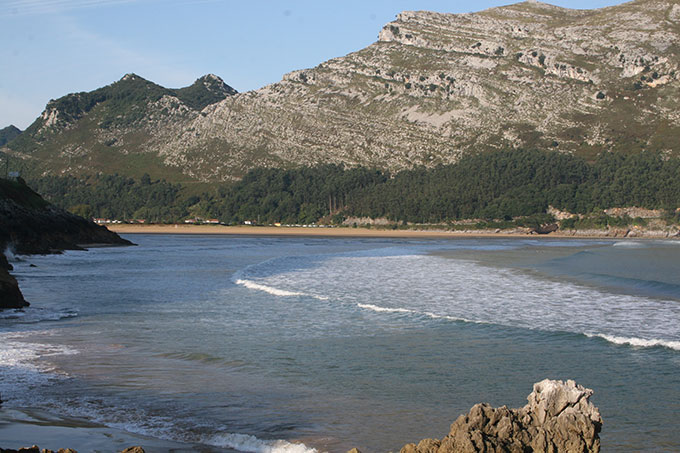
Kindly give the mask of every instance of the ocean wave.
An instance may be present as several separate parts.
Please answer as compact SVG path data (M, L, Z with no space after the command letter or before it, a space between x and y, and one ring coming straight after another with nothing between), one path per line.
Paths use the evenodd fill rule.
M620 241L615 243L614 242L613 247L634 248L645 248L646 244L642 242L638 241Z
M219 447L230 448L243 452L254 453L317 453L316 449L308 447L301 443L293 443L283 440L263 440L251 435L230 433L228 434L221 434L212 436L204 440L203 443Z
M656 339L645 339L633 337L624 337L602 334L593 334L587 333L586 336L591 338L596 337L601 338L611 343L619 345L624 345L643 348L647 348L662 347L680 351L680 341L676 341Z
M13 321L20 324L28 324L37 323L45 321L57 321L63 319L78 317L78 312L66 309L62 310L53 310L41 308L35 308L29 307L27 308L0 311L0 321L4 320Z
M438 319L459 322L481 324L489 324L485 321L477 321L464 318L438 314L426 311L422 312L414 310L402 308L394 308L382 307L371 304L365 304L359 303L356 305L360 308L370 310L379 313L391 313L410 314L427 317L433 319Z
M241 279L237 279L235 283L250 289L261 291L265 292L272 295L284 297L288 297L303 296L312 297L321 300L328 300L328 297L310 294L302 292L292 291L285 290L269 286L263 285L249 280Z
M0 380L0 393L6 401L20 400L26 396L31 388L48 384L54 380L68 377L64 372L57 370L49 364L43 361L38 362L39 359L50 356L78 354L77 350L65 346L39 343L27 341L31 336L38 334L49 335L50 331L38 331L34 332L13 332L0 334L0 369L3 379Z
M416 311L408 309L400 308L390 308L382 307L370 304L362 304L360 303L356 305L360 308L366 309L377 312L382 313L417 313Z
M433 319L441 319L450 321L467 323L482 324L490 324L490 322L484 321L473 320L461 317L457 317L446 315L441 315L429 312L424 312L423 314Z

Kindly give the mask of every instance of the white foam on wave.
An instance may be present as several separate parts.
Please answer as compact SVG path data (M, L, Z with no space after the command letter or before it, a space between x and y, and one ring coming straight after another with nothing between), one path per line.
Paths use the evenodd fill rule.
M470 323L481 324L489 324L488 322L484 321L473 320L461 317L455 317L447 315L441 315L429 312L424 312L423 314L433 319L441 319L451 321Z
M658 345L673 345L680 340L680 305L675 301L629 294L612 293L603 288L581 285L570 281L542 278L534 273L516 269L482 265L468 260L451 259L434 255L422 255L416 250L413 255L383 256L345 256L329 257L312 266L301 265L295 268L273 272L256 280L260 284L278 288L291 288L307 294L333 294L332 300L341 306L351 306L388 316L412 318L415 323L431 319L480 324L490 324L541 331L582 334L595 332L622 338L659 339ZM639 244L621 241L625 244Z
M680 341L670 341L658 339L646 339L631 337L624 337L602 334L585 334L589 337L598 337L615 344L646 348L663 347L680 351Z
M164 414L152 413L137 403L123 402L119 400L113 401L94 399L87 397L71 398L66 401L41 401L41 404L57 407L60 413L75 417L84 418L117 429L127 432L160 439L191 444L201 444L224 448L234 449L240 452L265 453L319 453L316 449L308 447L302 443L295 443L279 439L269 440L263 440L251 435L235 433L205 434L198 434L193 430L203 422L191 418L175 417ZM202 427L208 428L209 424Z
M66 373L56 370L51 364L38 360L49 356L77 354L77 350L65 346L41 343L35 343L28 341L32 335L50 335L49 331L0 333L0 369L2 377L0 381L0 393L4 399L9 401L21 399L26 396L35 387L46 385L56 379L61 379L67 377Z
M247 288L265 292L272 295L285 297L296 296L302 296L306 294L299 292L288 291L256 283L252 281L248 280L238 279L235 283L239 285L243 286Z
M645 243L644 243L637 241L619 241L621 242L616 242L612 245L615 247L632 248L644 248L646 247Z
M366 309L377 312L382 313L417 313L413 310L401 308L392 308L382 307L370 304L362 304L360 303L356 305L360 308Z
M263 285L249 280L241 279L237 279L235 283L250 289L266 292L266 293L277 296L285 297L306 296L315 298L321 300L328 300L328 297L304 293L305 292L290 291L269 286Z
M231 448L242 452L255 453L317 453L317 449L308 447L301 443L293 443L283 440L263 440L251 435L228 433L212 436L204 441L205 444L221 447Z
M484 321L476 321L464 318L438 314L426 311L422 312L404 308L397 308L383 307L371 304L365 304L359 303L356 305L360 308L370 310L379 313L389 313L410 314L427 317L433 319L439 319L451 321L471 323L482 324L488 324Z
M3 252L5 256L9 262L17 262L21 260L16 256L16 255L12 246L8 245Z

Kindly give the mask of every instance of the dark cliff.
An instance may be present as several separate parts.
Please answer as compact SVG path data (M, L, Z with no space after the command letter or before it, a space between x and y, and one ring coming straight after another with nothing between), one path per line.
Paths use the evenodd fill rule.
M21 179L15 180L0 179L0 251L3 252L9 248L16 254L39 254L58 253L64 250L82 250L84 245L93 244L118 245L132 245L132 243L103 227L52 205L31 189ZM7 261L4 254L0 253L0 309L9 308L19 308L28 305L22 296L15 278L10 275L11 266Z

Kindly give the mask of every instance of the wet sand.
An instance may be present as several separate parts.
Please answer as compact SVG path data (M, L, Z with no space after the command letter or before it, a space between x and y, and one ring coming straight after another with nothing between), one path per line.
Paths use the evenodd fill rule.
M132 446L142 446L147 453L157 453L166 452L187 453L196 451L213 452L232 452L233 450L210 447L203 445L184 444L135 434L76 418L58 416L41 410L0 408L0 448L18 449L22 447L38 446L42 449L50 449L56 451L61 448L70 448L80 452L118 452Z

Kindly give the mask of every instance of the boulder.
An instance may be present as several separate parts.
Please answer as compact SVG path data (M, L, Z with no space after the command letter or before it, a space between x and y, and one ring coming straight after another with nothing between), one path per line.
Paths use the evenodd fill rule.
M473 406L469 413L461 416L453 423L449 434L441 440L425 439L417 444L408 444L401 449L401 453L475 453L479 452L500 453L523 453L529 451L537 453L545 452L554 453L565 452L594 453L600 451L599 433L602 425L602 420L598 410L589 400L594 391L583 387L570 380L566 382L547 379L533 385L533 391L528 397L528 404L518 409L510 409L505 406L494 408L488 404L482 403Z
M4 254L0 251L0 310L5 309L13 309L26 307L30 304L25 300L21 292L17 280L8 272L13 268L8 262Z

